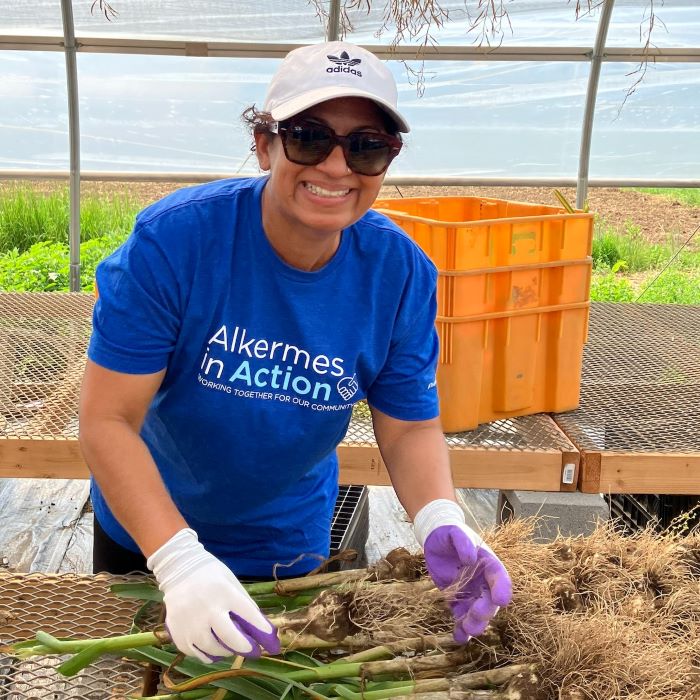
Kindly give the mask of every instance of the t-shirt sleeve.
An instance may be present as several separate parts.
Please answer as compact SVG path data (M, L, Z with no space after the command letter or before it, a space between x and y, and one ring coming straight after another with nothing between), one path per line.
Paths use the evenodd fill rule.
M435 326L437 306L436 297L437 271L434 265L417 249L414 254L415 267L405 287L398 310L388 354L382 369L367 391L368 403L390 416L402 420L427 420L439 416L439 406L436 382L436 372L439 350L439 344Z
M88 358L107 369L132 374L145 374L158 372L166 367L177 340L180 327L181 287L171 255L166 254L164 244L147 225L139 224L138 219L134 231L125 243L96 268L96 281L98 294L93 313L93 330L88 349Z

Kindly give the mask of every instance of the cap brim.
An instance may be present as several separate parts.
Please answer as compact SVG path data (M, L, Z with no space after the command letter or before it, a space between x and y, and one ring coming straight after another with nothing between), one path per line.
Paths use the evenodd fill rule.
M277 121L288 119L311 107L331 99L346 97L359 97L371 100L386 112L395 122L400 132L407 133L411 130L403 116L389 103L366 91L349 87L338 86L321 88L304 93L304 94L275 106L270 111L272 118Z

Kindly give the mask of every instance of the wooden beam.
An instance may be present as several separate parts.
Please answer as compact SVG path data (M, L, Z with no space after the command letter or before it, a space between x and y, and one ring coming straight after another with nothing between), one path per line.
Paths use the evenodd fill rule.
M449 451L455 488L514 489L544 491L560 491L562 467L562 453L558 451L546 451L528 452L503 450L499 451L482 448L465 449L453 448ZM341 445L338 449L340 468L340 484L390 485L390 478L377 447L357 447Z
M77 439L60 438L56 439L15 438L0 438L0 477L83 479L90 476L81 452Z
M573 492L577 490L578 486L581 458L581 453L572 446L571 451L563 451L561 454L561 478L560 491Z
M339 464L339 484L344 485L380 485L385 486L391 484L387 470L380 453L378 447L369 445L347 445L341 444L337 449Z
M602 456L600 452L591 452L581 451L581 466L579 472L579 490L586 493L601 493L600 488L601 458Z
M558 491L561 483L562 453L558 451L519 451L455 448L450 450L451 461L455 486L459 488L486 488ZM0 438L0 477L84 479L90 476L76 439L54 439ZM388 473L377 447L369 445L356 446L341 444L338 449L341 484L390 485Z
M700 494L700 453L640 452L636 453L611 451L599 453L589 453L585 455L580 488L582 492L601 493L694 494Z
M457 488L481 488L514 490L559 491L561 482L561 467L562 461L561 452L554 450L547 451L541 450L535 451L493 450L482 448L472 449L450 449L450 456L454 482Z

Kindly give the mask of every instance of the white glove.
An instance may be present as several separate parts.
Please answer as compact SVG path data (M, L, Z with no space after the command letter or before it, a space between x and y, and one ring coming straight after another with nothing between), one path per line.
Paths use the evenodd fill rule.
M455 502L447 499L437 499L426 504L416 515L413 523L415 537L422 548L429 534L438 527L452 524L462 530L475 548L485 548L491 551L480 535L466 524L466 520L463 509Z
M280 645L276 629L263 614L232 572L220 561L204 549L193 530L184 528L178 532L148 558L147 565L153 572L164 597L166 609L166 628L179 651L207 663L217 659L235 654L251 657L259 656L262 647L272 654L280 653Z

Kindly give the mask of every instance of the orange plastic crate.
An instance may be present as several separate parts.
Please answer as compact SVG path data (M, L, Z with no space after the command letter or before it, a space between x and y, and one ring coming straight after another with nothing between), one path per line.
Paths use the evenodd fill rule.
M581 212L567 213L563 208L485 198L467 197L380 199L373 205L394 220L426 252L439 269L437 327L440 339L440 356L437 377L444 431L449 432L471 430L481 423L507 417L544 412L561 412L576 408L579 401L582 354L587 335L590 285L593 215Z

